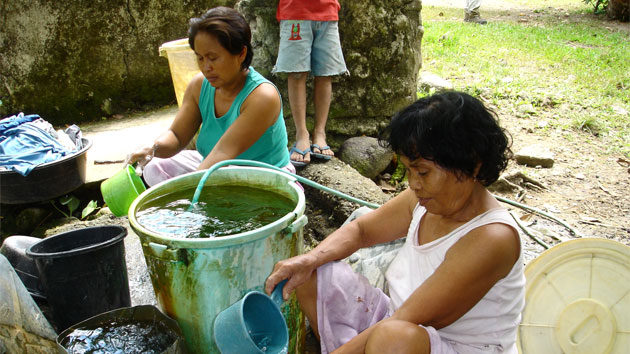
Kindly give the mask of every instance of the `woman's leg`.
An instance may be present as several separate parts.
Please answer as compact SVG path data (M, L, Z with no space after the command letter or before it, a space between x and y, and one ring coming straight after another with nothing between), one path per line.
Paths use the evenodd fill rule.
M195 171L203 159L201 155L195 150L184 150L170 158L153 158L144 168L143 173L143 177L146 183L150 186L155 185L170 178L190 172Z
M406 321L396 320L386 320L376 326L368 339L365 354L376 353L384 354L389 353L404 354L408 353L412 354L427 354L431 353L431 348L429 334L425 328Z
M317 270L315 270L308 282L297 288L296 294L302 311L308 319L309 324L318 340L320 339L317 318Z
M367 341L365 353L370 354L374 353L395 354L415 353L426 354L457 354L458 352L451 342L442 339L436 329L430 326L417 325L407 321L390 319L377 324Z
M325 264L317 269L317 280L308 284L317 288L315 293L314 288L304 288L306 295L311 294L315 299L316 309L307 308L316 323L316 331L319 335L322 353L330 353L353 338L358 334L390 315L389 299L380 289L372 287L367 278L354 272L347 263L340 261ZM312 306L312 299L305 300L308 306Z

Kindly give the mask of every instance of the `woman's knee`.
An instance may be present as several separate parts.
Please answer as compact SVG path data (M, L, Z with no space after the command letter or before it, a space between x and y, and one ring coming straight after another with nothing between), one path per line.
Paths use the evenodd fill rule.
M366 343L366 353L430 353L431 348L429 334L423 327L406 321L398 320L386 320L375 326Z
M163 169L158 160L163 160L161 159L153 159L146 164L143 168L143 173L142 171L143 178L147 185L152 186L157 184L169 178L164 172Z

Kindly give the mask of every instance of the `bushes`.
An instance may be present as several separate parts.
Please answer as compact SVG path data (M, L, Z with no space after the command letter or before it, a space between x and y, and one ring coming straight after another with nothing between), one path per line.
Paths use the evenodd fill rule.
M584 0L585 4L589 4L594 7L593 8L594 13L601 13L605 12L607 7L608 7L609 0Z

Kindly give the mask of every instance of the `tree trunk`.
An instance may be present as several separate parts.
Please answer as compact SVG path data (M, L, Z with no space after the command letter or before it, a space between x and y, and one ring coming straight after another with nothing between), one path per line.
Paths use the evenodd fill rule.
M621 21L622 22L626 22L630 21L630 0L610 0L607 9L607 16L612 19Z

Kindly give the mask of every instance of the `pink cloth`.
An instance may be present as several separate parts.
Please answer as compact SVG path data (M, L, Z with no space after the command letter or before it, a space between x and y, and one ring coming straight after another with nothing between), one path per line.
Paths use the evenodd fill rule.
M195 171L204 158L195 150L184 150L170 158L153 158L144 168L143 173L143 177L145 181L149 186L153 186L163 181L183 174ZM295 174L297 169L290 163L282 168Z
M202 156L195 150L184 150L170 158L161 158L155 157L143 168L143 177L146 183L150 186L155 185L170 178L194 171L197 169L202 160Z
M380 321L392 315L389 305L390 299L381 289L372 287L364 276L354 272L346 262L330 262L317 269L317 319L320 338L321 353L326 354L333 351L366 329ZM441 339L436 329L429 326L422 326L429 334L431 349L431 354L457 354L452 344Z

